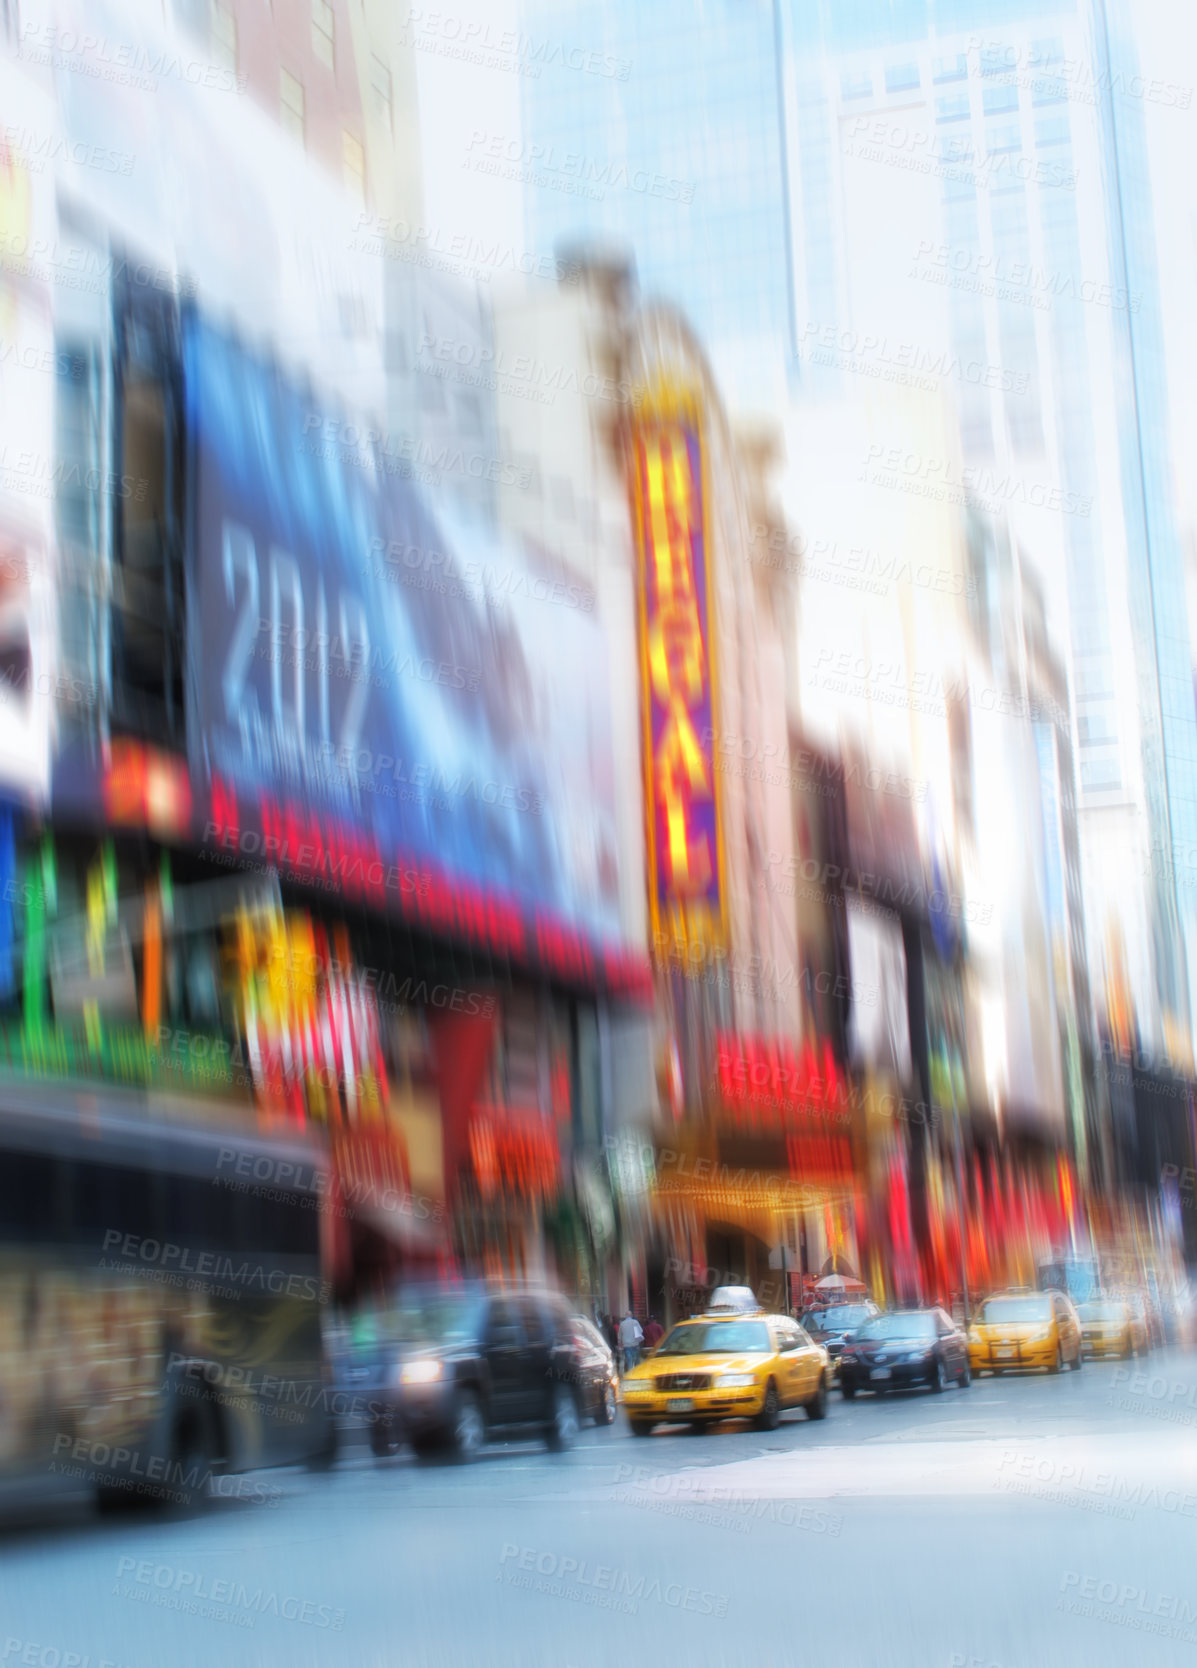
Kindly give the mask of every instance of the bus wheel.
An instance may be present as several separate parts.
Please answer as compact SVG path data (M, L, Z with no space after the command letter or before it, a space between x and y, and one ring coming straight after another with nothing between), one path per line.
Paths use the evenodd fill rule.
M212 1471L216 1461L216 1445L206 1405L202 1401L198 1406L185 1410L176 1419L172 1442L172 1457L170 1473L176 1505L183 1509L203 1504L209 1496Z
M321 1446L315 1451L307 1456L305 1463L306 1470L313 1473L327 1472L335 1466L340 1447L339 1434L335 1421L329 1418Z

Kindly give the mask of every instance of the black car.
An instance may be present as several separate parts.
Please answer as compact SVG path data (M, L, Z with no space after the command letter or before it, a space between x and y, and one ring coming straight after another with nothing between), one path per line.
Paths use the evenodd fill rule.
M377 1455L392 1453L405 1436L418 1454L446 1446L465 1459L475 1454L492 1434L539 1429L553 1449L565 1449L575 1440L582 1415L608 1406L598 1387L602 1372L593 1345L583 1339L567 1302L556 1293L532 1288L495 1290L480 1284L410 1286L364 1328L354 1353L362 1372L354 1386L370 1407L370 1445Z
M922 1385L938 1392L954 1381L964 1389L972 1382L966 1335L942 1308L923 1308L882 1313L864 1322L840 1356L840 1383L842 1395L849 1400L864 1388L879 1393Z
M802 1325L812 1339L826 1349L831 1359L834 1372L838 1373L840 1359L844 1345L865 1322L881 1313L879 1307L868 1299L855 1302L840 1302L807 1310L802 1317Z

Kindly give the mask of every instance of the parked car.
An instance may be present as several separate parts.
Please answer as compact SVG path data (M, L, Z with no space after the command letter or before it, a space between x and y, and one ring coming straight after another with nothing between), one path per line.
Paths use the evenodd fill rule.
M373 1316L372 1338L362 1346L367 1372L353 1382L370 1409L370 1441L376 1455L390 1454L405 1437L418 1454L446 1446L464 1460L474 1456L492 1434L538 1430L553 1449L567 1449L576 1438L581 1418L595 1408L600 1377L606 1366L561 1295L537 1288L497 1289L479 1284L409 1286Z
M1099 1297L1078 1306L1078 1315L1082 1328L1082 1343L1085 1354L1091 1358L1114 1356L1125 1359L1147 1354L1149 1350L1148 1331L1144 1320L1125 1299Z
M1166 1332L1161 1308L1149 1291L1134 1288L1121 1291L1116 1295L1128 1303L1136 1317L1146 1330L1149 1350L1165 1347Z
M571 1319L577 1345L580 1399L584 1412L599 1425L610 1425L614 1420L618 1403L618 1372L614 1354L594 1324L584 1316L574 1315Z
M831 1360L833 1371L838 1377L840 1359L845 1343L851 1340L857 1329L866 1321L882 1313L878 1306L870 1300L839 1302L807 1310L802 1317L802 1325L812 1338L826 1349Z
M842 1396L851 1400L861 1389L879 1393L921 1385L940 1393L953 1381L966 1389L972 1380L966 1335L941 1307L894 1311L877 1315L863 1323L840 1356L840 1384Z
M1160 1303L1166 1344L1185 1350L1192 1349L1195 1332L1193 1297L1186 1282L1162 1293Z
M826 1417L830 1371L829 1357L792 1318L757 1310L745 1312L725 1307L674 1326L648 1360L630 1371L623 1384L623 1397L633 1435L649 1436L657 1423L685 1423L700 1429L720 1420L750 1418L760 1430L775 1430L783 1407L803 1406L812 1420Z
M972 1371L988 1370L996 1374L1027 1368L1042 1368L1057 1374L1067 1362L1076 1371L1083 1364L1082 1325L1070 1298L1062 1291L1025 1291L1010 1291L987 1298L978 1310L968 1335Z

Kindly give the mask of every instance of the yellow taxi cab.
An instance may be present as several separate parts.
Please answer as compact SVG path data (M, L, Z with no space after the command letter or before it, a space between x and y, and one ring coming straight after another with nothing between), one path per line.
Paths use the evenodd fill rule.
M1096 1297L1078 1306L1078 1314L1082 1328L1082 1341L1085 1354L1097 1358L1107 1357L1132 1358L1148 1353L1149 1339L1145 1318L1141 1309L1122 1297Z
M1083 1362L1082 1326L1070 1298L1060 1291L1015 1290L989 1297L982 1303L968 1332L970 1366L973 1373L989 1371L997 1375L1007 1371L1040 1367L1057 1374L1067 1362L1073 1370L1079 1370Z
M832 1370L829 1356L793 1319L758 1308L715 1309L674 1326L650 1356L625 1376L621 1395L634 1436L649 1436L657 1423L685 1423L698 1428L722 1420L748 1418L761 1430L775 1430L783 1408L802 1406L812 1420L826 1417Z

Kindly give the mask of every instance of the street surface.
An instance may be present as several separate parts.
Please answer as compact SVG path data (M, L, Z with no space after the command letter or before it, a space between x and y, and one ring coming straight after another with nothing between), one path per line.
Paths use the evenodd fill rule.
M188 1519L97 1518L81 1505L6 1533L2 1664L194 1668L290 1665L582 1668L595 1664L773 1666L833 1661L840 1668L1122 1668L1197 1661L1197 1356L1160 1351L1146 1363L1087 1363L1079 1374L974 1381L971 1389L834 1400L824 1424L790 1413L771 1436L729 1425L706 1435L675 1429L635 1440L621 1417L610 1431L586 1426L574 1451L555 1457L534 1441L493 1447L474 1465L371 1458L356 1434L330 1474L259 1473L265 1500L223 1499Z

